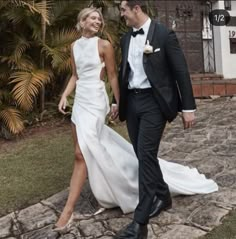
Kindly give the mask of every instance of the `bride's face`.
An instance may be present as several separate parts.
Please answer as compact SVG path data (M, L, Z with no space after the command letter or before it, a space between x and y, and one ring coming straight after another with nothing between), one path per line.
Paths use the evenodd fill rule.
M84 31L84 32L88 32L92 34L96 34L101 28L102 22L101 18L98 12L93 12L91 13L87 16L87 17L81 24Z

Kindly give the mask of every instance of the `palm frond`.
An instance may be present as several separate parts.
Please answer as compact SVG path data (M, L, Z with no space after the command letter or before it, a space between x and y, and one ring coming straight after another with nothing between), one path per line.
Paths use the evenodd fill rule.
M9 49L13 49L12 56L13 54L16 60L16 61L21 58L21 57L25 52L31 46L30 43L25 36L26 35L17 34L19 33L14 33L11 39L9 39L6 45L7 48Z
M57 3L53 5L51 10L50 21L51 25L61 25L62 21L66 21L65 20L68 22L69 18L74 19L74 22L76 22L76 16L80 10L89 5L89 1L87 0L80 1L70 0L64 1L66 0L58 0L55 2Z
M19 36L18 38L18 42L15 46L15 48L14 55L16 59L22 58L21 57L26 50L27 49L30 47L30 43L26 40L28 39Z
M0 86L1 88L1 83L3 82L7 82L7 80L10 76L10 70L7 64L2 63L1 65L0 63L0 82L1 80Z
M47 42L51 47L56 48L64 48L70 46L71 43L76 40L79 36L79 35L78 31L74 28L66 28L68 29L62 28L64 29L58 29L58 30L51 33L50 38L50 42Z
M42 47L42 52L46 52L46 56L49 58L51 58L51 62L52 68L56 69L60 64L64 64L62 63L67 60L68 56L68 52L67 54L66 52L56 48L52 48L46 45L44 45L43 49Z
M26 23L28 27L32 32L32 37L36 43L39 40L41 40L42 36L41 21L40 17L39 16L35 16L33 17L29 17L26 19ZM28 36L29 38L29 35Z
M67 72L71 72L72 71L71 60L71 54L70 56L69 51L66 55L64 62L62 64L56 63L56 67L59 73Z
M25 8L25 7L29 9L32 14L36 13L40 14L44 21L48 24L49 24L49 10L52 6L53 2L49 0L45 1L37 2L35 4L35 1L30 1L16 0L12 0L12 1L16 6Z
M9 55L11 56L0 56L0 62L5 63L7 63L11 71L12 70L17 70L30 71L34 69L35 67L33 60L28 56L26 55L23 57L19 59L16 59L14 55ZM1 74L3 74L3 76L7 75L3 73L0 74L0 80L1 78Z
M24 110L31 110L33 107L33 103L35 98L38 94L40 89L53 78L53 73L49 70L45 70L37 69L31 72L23 71L16 72L12 74L10 78L13 80L9 83L16 83L12 91L13 95L14 98L19 106Z
M53 2L49 0L45 1L43 1L36 3L35 4L35 8L34 10L38 12L41 16L44 22L45 21L49 26L50 24L49 20L50 16L50 9L52 8L53 4Z
M54 69L58 69L60 71L66 71L71 69L70 64L70 47L71 43L77 39L79 35L78 36L78 32L74 29L61 29L63 30L59 30L53 34L53 38L49 41L50 46L46 44L43 44L42 51L43 53L44 51L47 57L52 59L51 62L52 66Z
M35 65L33 59L30 59L32 58L26 55L23 55L25 56L21 58L15 62L15 65L11 68L14 70L29 71L33 71L31 70L35 69Z
M5 56L1 55L0 57L0 61L3 63L6 63L10 66L16 64L16 63L14 55Z
M4 89L0 89L0 105L3 105L5 103L9 103L12 98L12 96L10 92L10 91Z
M111 6L114 6L115 5L115 1L113 0L90 0L90 5L89 3L90 8L92 6L98 8L102 10L102 12Z
M18 110L14 108L9 107L7 108L6 108L1 111L0 112L0 121L2 121L7 127L11 133L16 134L20 133L24 128L24 125L22 116L19 110Z
M0 1L0 10L4 8L8 5L9 5L9 1Z
M12 8L10 8L6 11L3 13L3 16L7 18L11 23L12 21L12 24L16 25L20 23L24 20L26 15L25 14L25 10L22 8L10 7Z

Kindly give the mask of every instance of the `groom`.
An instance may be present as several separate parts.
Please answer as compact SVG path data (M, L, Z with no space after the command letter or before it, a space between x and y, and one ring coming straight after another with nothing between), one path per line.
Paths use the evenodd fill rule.
M159 24L149 18L145 4L146 1L134 0L122 0L120 8L121 14L125 21L127 26L131 27L130 31L124 35L121 41L122 60L119 75L120 92L119 115L121 121L126 120L129 135L139 162L139 202L134 213L134 221L118 233L114 238L147 239L147 225L151 217L158 216L161 211L171 208L172 202L168 186L165 182L157 158L158 150L161 138L167 121L171 122L177 115L177 111L182 111L182 116L185 129L193 126L194 120L194 111L196 107L193 95L190 77L184 56L174 32Z

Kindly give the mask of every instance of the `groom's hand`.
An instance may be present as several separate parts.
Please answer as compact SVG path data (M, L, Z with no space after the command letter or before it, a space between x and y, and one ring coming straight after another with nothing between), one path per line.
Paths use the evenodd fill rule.
M110 116L112 120L115 120L118 116L119 111L118 110L118 105L116 104L112 104L111 109L111 116Z
M195 116L194 112L182 112L182 117L184 128L185 129L192 128L195 123Z

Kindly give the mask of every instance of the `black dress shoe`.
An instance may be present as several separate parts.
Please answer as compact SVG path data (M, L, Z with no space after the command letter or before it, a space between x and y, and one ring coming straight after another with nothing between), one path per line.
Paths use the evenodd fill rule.
M170 195L169 197L166 198L168 199L162 200L161 200L156 197L154 199L153 205L151 211L150 215L149 213L149 218L151 218L157 216L161 213L161 211L170 209L172 206L172 200Z
M134 221L131 223L125 228L119 232L117 234L114 238L115 239L147 239L148 232L147 225L140 225Z

